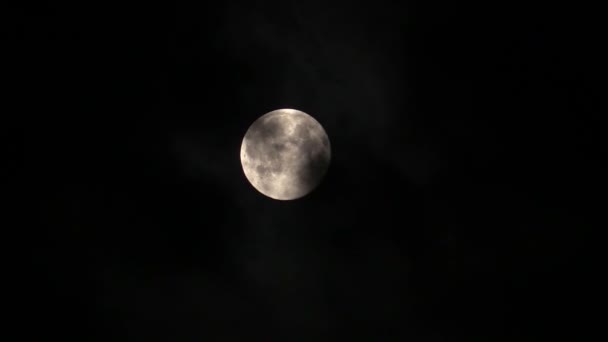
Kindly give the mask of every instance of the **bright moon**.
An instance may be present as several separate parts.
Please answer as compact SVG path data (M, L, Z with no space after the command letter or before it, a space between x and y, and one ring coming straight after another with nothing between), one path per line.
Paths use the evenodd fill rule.
M250 126L243 139L240 153L242 166L246 177L253 187L266 196L278 200L291 200L300 198L308 194L319 185L327 170L331 157L331 149L327 134L319 122L309 115L301 111L293 109L278 109L265 114L259 118Z

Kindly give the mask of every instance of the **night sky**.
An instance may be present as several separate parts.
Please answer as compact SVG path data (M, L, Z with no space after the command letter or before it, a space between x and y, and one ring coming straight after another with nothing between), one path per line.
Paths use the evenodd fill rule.
M599 209L599 115L605 93L598 91L604 71L598 9L559 4L434 1L171 1L165 4L80 3L14 6L1 14L8 84L6 120L9 182L19 188L15 202L26 204L16 229L24 247L8 259L18 271L13 297L20 303L13 315L24 324L19 336L38 341L430 341L542 341L567 336L584 342L593 325L597 250L590 245ZM260 194L246 181L239 159L240 145L247 128L261 115L279 108L297 108L315 117L324 126L332 145L332 161L325 179L315 191L296 201L275 201Z

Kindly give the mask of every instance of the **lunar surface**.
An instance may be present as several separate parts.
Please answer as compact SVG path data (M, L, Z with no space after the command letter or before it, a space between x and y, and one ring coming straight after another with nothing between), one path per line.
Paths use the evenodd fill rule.
M323 127L312 117L304 112L293 109L279 109L268 113L260 117L250 126L243 139L241 147L241 162L246 177L256 190L269 197L278 200L291 200L300 198L308 194L320 184L328 168L331 157L331 151L329 139Z

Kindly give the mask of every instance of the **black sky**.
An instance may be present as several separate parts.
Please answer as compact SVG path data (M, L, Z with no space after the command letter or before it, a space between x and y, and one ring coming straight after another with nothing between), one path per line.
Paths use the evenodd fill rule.
M478 4L419 1L285 1L179 2L168 4L47 4L43 6L15 6L2 14L7 62L7 127L9 183L16 186L26 209L20 223L24 247L11 258L20 271L16 279L22 337L71 341L454 341L542 341L565 335L585 341L593 324L595 256L599 254L589 243L599 208L599 120L603 67L597 11L583 6L532 3ZM260 115L277 108L295 108L313 115L325 128L331 141L333 159L326 178L314 192L298 201L276 202L256 192L243 175L239 158L240 142L249 125Z

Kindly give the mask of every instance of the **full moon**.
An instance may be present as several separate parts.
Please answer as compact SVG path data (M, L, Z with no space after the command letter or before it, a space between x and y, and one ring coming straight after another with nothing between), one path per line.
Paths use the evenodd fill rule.
M327 134L319 122L309 115L301 111L293 109L278 109L265 114L259 118L250 126L243 139L240 154L242 167L246 177L253 187L266 196L278 200L292 200L300 198L311 192L319 185L327 170L331 157L330 143Z

